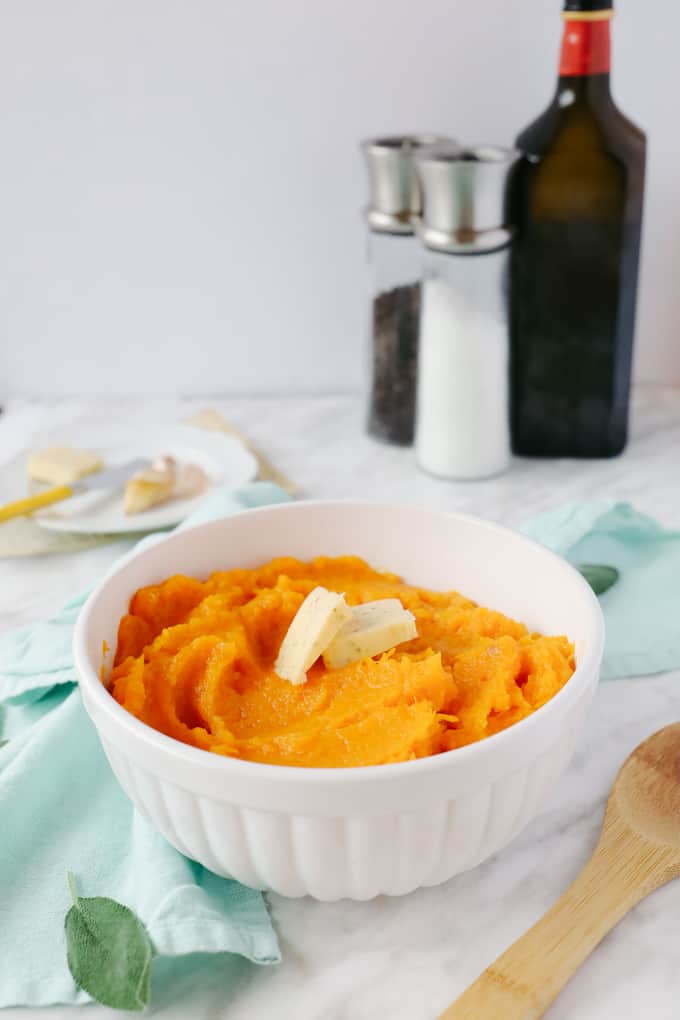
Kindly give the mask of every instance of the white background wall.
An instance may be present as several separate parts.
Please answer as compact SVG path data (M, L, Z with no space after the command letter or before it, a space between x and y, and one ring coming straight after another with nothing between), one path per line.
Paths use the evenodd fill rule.
M364 239L359 210L365 199L365 181L356 141L368 134L424 128L455 134L465 141L506 142L547 103L553 89L560 33L559 0L2 0L0 7L0 393L312 391L352 387L360 380L363 319ZM638 378L680 381L680 200L680 133L678 125L680 5L673 0L621 0L614 26L615 92L622 106L650 134L650 166L637 358Z

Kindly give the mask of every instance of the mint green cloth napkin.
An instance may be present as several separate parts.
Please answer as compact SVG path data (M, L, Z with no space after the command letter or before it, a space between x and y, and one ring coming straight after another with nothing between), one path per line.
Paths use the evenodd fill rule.
M615 567L620 571L619 581L600 597L606 625L606 643L601 678L611 679L660 673L680 667L680 531L664 529L653 519L636 511L628 504L600 500L565 505L536 517L522 528L523 532L575 564L603 564Z
M197 953L235 953L259 964L279 962L279 947L261 894L232 881L219 878L178 853L137 814L115 780L81 701L71 658L72 627L86 593L71 602L50 621L0 637L0 738L9 740L0 750L0 1006L88 1002L90 997L76 987L67 966L63 919L71 903L66 872L74 872L80 896L109 896L130 907L145 924L159 959ZM271 483L254 483L240 490L215 492L183 527L252 507L285 501L290 497ZM143 544L159 540L156 534L143 540Z

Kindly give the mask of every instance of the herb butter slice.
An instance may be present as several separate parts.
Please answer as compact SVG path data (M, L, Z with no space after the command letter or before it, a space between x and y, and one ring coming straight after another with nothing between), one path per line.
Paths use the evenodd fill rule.
M296 685L302 684L307 680L306 673L311 666L328 647L342 627L351 620L352 615L343 595L329 591L320 585L307 595L291 623L281 646L274 668L278 676Z
M330 669L339 669L353 662L380 654L404 642L417 638L417 630L415 618L412 613L405 609L397 598L390 598L362 604L351 609L352 617L325 650L323 656L326 667Z

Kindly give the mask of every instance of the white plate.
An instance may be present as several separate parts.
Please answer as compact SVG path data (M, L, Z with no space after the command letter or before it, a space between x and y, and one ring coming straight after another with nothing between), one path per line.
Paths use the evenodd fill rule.
M139 457L151 460L164 455L174 456L178 461L197 464L205 470L212 487L220 485L240 486L255 478L257 473L257 462L250 452L235 437L190 426L155 427L142 429L123 425L108 427L74 427L49 434L35 444L35 449L57 445L70 446L91 451L101 457L108 468ZM184 519L208 493L188 499L175 500L136 515L125 515L122 488L116 491L96 491L88 492L34 514L33 519L43 527L55 531L95 534L140 532L172 527Z

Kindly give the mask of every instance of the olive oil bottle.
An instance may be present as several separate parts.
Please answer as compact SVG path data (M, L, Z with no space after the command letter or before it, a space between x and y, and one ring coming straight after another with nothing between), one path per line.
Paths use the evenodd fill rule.
M620 454L626 443L646 155L645 135L617 109L610 92L610 26L613 13L611 0L566 0L559 78L556 93L547 110L518 137L516 144L521 154L509 187L510 217L518 229L511 262L512 440L516 454L539 456L605 457Z

